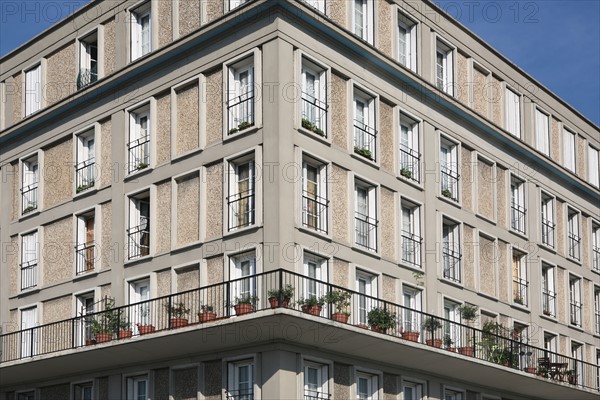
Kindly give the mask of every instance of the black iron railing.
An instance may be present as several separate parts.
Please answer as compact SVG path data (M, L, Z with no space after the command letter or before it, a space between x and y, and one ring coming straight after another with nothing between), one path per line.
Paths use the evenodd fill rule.
M546 219L542 219L542 243L549 246L554 247L554 238L555 224L551 221Z
M88 272L93 271L94 267L95 251L95 242L89 243L82 243L77 245L75 249L76 253L76 275L80 275Z
M98 312L0 335L0 363L120 340L127 340L134 336L151 335L155 332L177 329L192 325L197 329L207 324L243 313L250 313L282 307L306 313L318 318L332 319L344 326L353 325L379 333L397 337L418 345L431 346L509 368L537 375L550 380L568 383L581 387L598 390L596 379L599 372L599 366L530 345L524 335L499 334L495 331L464 324L379 299L286 270L279 269L128 305L106 309ZM339 310L332 304L327 304L315 310L298 305L300 299L308 297L309 288L319 287L318 297L338 291L348 293L350 305L345 311L349 312L347 319L339 320ZM251 293L254 297L246 305L238 304L240 282L249 280L253 282ZM385 329L369 324L369 315L385 313L392 323ZM284 298L282 289L289 286L293 288L290 298ZM243 399L235 396L248 394L231 391L232 398ZM279 296L269 298L273 291L278 292ZM366 316L361 314L361 310L366 311Z
M459 250L453 249L451 244L444 244L442 251L443 273L443 277L449 280L456 282L461 282L461 268L460 263L462 256Z
M445 197L449 198L455 201L458 201L458 188L459 174L455 171L445 166L441 166L441 171L440 169L441 177L441 194Z
M150 159L149 145L150 139L148 135L146 135L138 139L133 140L127 144L129 153L129 164L128 169L130 173L149 167Z
M593 270L598 271L600 272L600 247L593 246L592 251L592 266Z
M25 262L21 264L21 290L29 289L37 286L37 267L38 263L37 260L34 261Z
M312 194L306 191L303 191L302 202L302 222L303 226L312 229L325 233L328 231L328 210L329 200L323 197Z
M542 289L543 314L548 316L555 317L556 315L556 293L552 291L547 289Z
M358 120L354 120L354 138L353 140L354 152L370 160L376 161L376 145L377 131L371 127Z
M304 400L328 400L331 398L331 394L324 393L316 391L313 391L306 389L304 391Z
M327 137L327 103L305 92L301 92L302 106L302 124L303 128L307 129L323 137Z
M528 281L522 278L514 277L513 280L513 302L520 305L527 306L528 304Z
M511 228L517 232L525 234L526 209L521 205L513 203L511 205Z
M255 223L255 197L254 188L246 190L227 197L227 201L229 213L229 218L228 230L236 229L252 225ZM251 182L251 186L255 185Z
M26 214L35 210L38 208L38 183L36 182L29 185L23 186L21 190L22 196L22 214Z
M580 246L581 240L580 236L577 235L573 233L568 233L568 253L569 257L576 260L580 260Z
M577 326L581 326L582 322L582 303L577 301L571 300L570 303L570 324L573 325Z
M128 259L133 259L149 255L150 237L150 231L148 222L144 222L144 223L128 229Z
M420 182L420 154L416 151L405 146L400 146L400 175L405 178L410 179L416 182Z
M596 307L594 312L595 318L595 322L594 320L595 326L595 333L598 335L600 335L600 309L597 307Z
M79 193L93 187L95 183L96 174L95 173L95 158L88 159L77 164L75 168L76 182L76 193Z
M409 232L402 231L402 261L411 265L421 267L421 252L422 238L419 236Z
M77 78L77 89L79 90L87 86L92 83L97 81L98 77L97 71L97 67L94 66L92 69L82 68L79 71Z
M377 251L377 228L378 222L376 219L358 212L355 212L355 243L361 246L373 251Z
M227 110L229 116L228 121L228 134L233 134L255 125L255 112L254 91L250 89L249 91L241 95L235 97L228 102Z

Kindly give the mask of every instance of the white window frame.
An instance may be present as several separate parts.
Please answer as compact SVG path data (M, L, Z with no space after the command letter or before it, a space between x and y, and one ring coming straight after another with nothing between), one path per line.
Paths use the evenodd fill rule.
M38 354L39 348L38 340L40 339L39 329L28 329L40 326L40 309L36 304L31 306L21 307L19 309L19 318L21 331L19 353L22 358L30 357Z
M592 145L588 145L588 166L587 170L588 182L592 185L596 187L600 187L600 150L596 149Z
M569 129L563 126L562 133L562 138L563 150L562 154L563 158L563 166L571 172L575 172L576 168L576 134Z
M128 281L126 287L128 300L128 304L135 304L149 300L153 298L153 281L151 276L143 276ZM155 317L151 314L153 308L151 303L143 303L130 308L132 312L131 319L134 334L139 334L138 325L152 325Z
M417 71L417 54L418 52L417 41L418 23L398 9L396 19L397 17L397 60L402 65L416 73Z
M541 222L541 243L554 249L556 242L555 233L555 212L554 208L555 198L549 194L541 190L541 212L540 216ZM545 238L544 232L545 227L548 231Z
M231 11L238 7L251 0L224 0L227 1L229 7L229 11Z
M425 392L425 383L421 381L404 379L402 381L401 390L402 396L402 400L422 400ZM410 388L413 394L411 397L407 397L405 388Z
M572 326L581 327L582 325L583 308L582 299L582 279L581 277L569 274L568 276L569 292L569 324Z
M33 114L38 111L43 107L43 99L42 95L43 91L42 63L41 62L24 71L24 90L25 110L24 116L26 117Z
M100 54L102 47L100 41L100 29L95 29L78 39L79 57L78 78L77 80L78 90L98 80L102 69ZM84 74L88 74L87 79L84 79ZM95 60L93 57L94 47L95 49ZM94 73L93 62L96 68Z
M420 165L421 161L419 131L420 122L400 111L399 118L399 134L398 138L399 148L399 173L402 178L412 180L420 184Z
M256 364L254 358L236 361L232 361L228 363L227 388L227 398L231 398L243 400L255 398L256 393L255 389L256 375ZM249 379L252 393L251 395L245 394L247 395L234 394L239 392L240 380L239 372L241 367L245 367L249 368Z
M326 5L325 0L304 0L305 2L306 3L318 11L322 13L325 13L326 7L325 9Z
M400 235L401 239L401 257L402 263L406 263L412 267L421 268L422 264L421 253L423 240L421 231L421 206L417 204L404 199L401 202L401 221L400 223L401 231Z
M96 164L98 145L95 126L91 128L75 135L76 143L75 186L75 194L77 194L96 187L97 173L97 164Z
M527 254L513 249L512 258L512 272L513 284L512 286L513 304L525 307L529 307L529 275L527 258ZM524 294L521 286L525 286L524 290Z
M355 272L355 289L358 294L353 300L354 302L354 311L358 324L368 325L368 313L374 308L378 306L378 302L374 299L378 297L378 276L363 270L357 268Z
M331 392L329 388L329 365L307 360L304 360L303 371L303 395L306 400L326 399L330 396ZM308 370L311 369L317 371L316 377L318 382L313 382L314 388L310 389L310 382L308 382L309 376Z
M558 353L558 335L555 333L547 331L544 331L542 336L543 342L543 348L548 351L552 353ZM556 355L551 353L549 361L556 362Z
M19 238L20 244L20 250L19 287L19 291L32 290L40 285L39 279L40 275L40 249L42 248L40 244L40 230L34 230L27 233L21 234ZM25 269L32 269L31 276L32 284L24 288L23 287L23 275ZM25 274L29 277L29 272Z
M556 304L557 298L556 289L556 268L552 265L546 263L542 263L541 275L542 291L542 299L541 303L542 307L542 312L549 317L556 318ZM546 306L544 297L546 294L548 297L548 303ZM550 314L548 315L543 311L546 311Z
M20 215L25 215L31 212L41 209L42 194L41 191L41 162L39 153L33 154L20 160L21 171L20 192ZM23 194L27 188L27 195Z
M255 92L256 80L255 53L251 52L227 64L226 68L227 84L227 104L226 108L227 122L227 126L226 137L240 133L255 126L257 122L257 116ZM242 78L245 74L245 81L242 85Z
M257 225L257 178L256 174L257 164L256 153L252 152L241 156L227 160L226 164L227 192L225 204L226 208L227 232L237 231ZM244 179L240 179L241 167L248 170L248 177ZM240 191L245 181L248 185L248 189L244 191L246 194ZM247 218L243 216L247 214Z
M581 213L577 210L571 207L567 206L567 227L566 231L567 237L567 255L570 259L575 260L579 262L581 259Z
M437 88L451 96L454 96L454 56L455 48L447 42L438 37L437 37L435 42L434 57L434 81Z
M144 400L151 398L150 389L150 378L148 373L143 374L132 376L128 376L125 378L126 382L126 400L139 400L140 393L138 391L138 384L143 382L145 386L145 395Z
M440 193L443 197L451 200L457 202L460 200L460 188L459 184L460 180L459 167L459 144L445 136L440 136L440 151L439 155L440 159ZM449 190L452 197L445 196L441 193L445 190ZM443 171L447 171L444 175Z
M443 394L443 400L466 400L464 390L463 390L456 388L444 387Z
M329 164L314 158L308 155L302 154L302 167L301 208L300 220L303 227L323 233L327 235L329 232L329 212L328 175ZM309 168L316 168L316 177L314 182L309 182L308 175ZM309 184L316 187L315 193L309 193ZM311 204L315 207L314 211L311 210Z
M75 244L75 275L81 275L87 273L93 272L96 268L98 223L97 214L95 209L91 209L75 216L76 220ZM87 224L90 217L94 218L94 223L91 242L87 240L88 233L87 228ZM84 264L87 265L83 269L79 267ZM91 256L91 261L87 258ZM90 246L92 250L88 250ZM91 268L88 267L91 263Z
M461 347L461 330L459 324L462 322L459 310L460 303L451 299L444 298L442 304L443 316L445 320L452 322L453 323L444 323L447 325L443 326L444 338L449 335L452 342L451 347Z
M506 84L505 89L505 126L507 131L514 136L521 139L521 95Z
M326 139L329 137L328 126L329 128L329 92L328 83L330 79L329 73L329 68L301 53L298 53L299 63L301 94L301 99L298 110L300 118L299 126L305 131ZM310 81L312 86L309 91L308 82Z
M402 313L401 330L408 332L421 332L422 320L421 313L423 309L423 291L410 285L402 284L402 305L408 308L402 309Z
M91 341L93 339L92 324L93 317L87 315L92 314L96 311L96 300L97 296L96 289L92 291L78 293L74 293L74 303L76 322L76 343L79 347L85 345L87 340Z
M372 95L355 86L353 88L353 151L356 152L361 149L367 149L371 154L371 161L377 161L377 131L376 110L377 96ZM369 159L366 155L365 158Z
M72 388L72 400L95 400L95 384L94 380L89 380L87 381L75 382L71 384ZM89 389L89 396L85 395L83 390Z
M462 283L462 249L461 242L462 238L460 222L444 217L442 218L441 241L442 260L441 267L442 269L441 274L444 279L447 279L457 283ZM459 265L455 265L453 272L449 268L454 260ZM446 260L446 256L445 251L448 255L448 259Z
M151 151L153 121L152 120L152 108L150 102L129 111L129 134L127 146L128 173L132 174L145 169L150 168L152 160Z
M255 276L257 272L257 253L255 248L251 250L240 253L229 255L229 274L230 280L237 280L231 283L230 296L231 307L233 307L236 298L257 296L258 292L258 282ZM232 316L236 313L232 311Z
M354 244L360 247L376 253L378 252L378 233L379 225L378 220L377 187L361 180L355 179L354 191L355 205L354 227L355 231ZM366 191L366 201L363 202L359 195L359 191ZM366 241L362 239L364 235L358 231L367 228L366 237Z
M363 400L379 400L379 375L360 371L356 371L355 376L355 389L356 399ZM359 388L360 384L360 380L365 380L367 383L367 387L368 393L367 397L360 397Z
M153 227L152 198L150 190L145 190L136 194L128 196L128 202L129 206L128 215L128 226L127 230L128 248L127 260L133 260L152 255L152 231ZM132 233L132 230L137 228L137 233ZM147 235L147 242L145 239L144 235Z
M304 290L304 298L309 298L314 297L319 298L326 294L327 290L327 286L318 282L312 281L311 279L324 282L328 282L328 267L329 261L327 258L305 251L303 254L303 274L308 278Z
M594 332L596 335L600 335L600 286L594 284L593 289L594 311L594 325L595 327Z
M591 248L592 253L591 258L592 270L600 273L600 222L592 221Z
M351 22L352 32L358 37L372 45L374 45L374 0L352 0L351 5ZM362 16L362 22L357 20L359 10Z
M547 156L550 156L550 115L547 113L536 107L535 110L535 148L539 151Z
M512 174L510 176L510 202L511 206L510 211L510 226L512 230L524 235L527 231L527 219L526 196L526 185L524 180Z
M148 1L140 6L130 10L130 43L131 61L134 61L153 51L152 38L153 34L152 19L152 12L151 1ZM144 21L147 17L148 22L146 35L144 33ZM147 43L144 43L145 37L147 35Z

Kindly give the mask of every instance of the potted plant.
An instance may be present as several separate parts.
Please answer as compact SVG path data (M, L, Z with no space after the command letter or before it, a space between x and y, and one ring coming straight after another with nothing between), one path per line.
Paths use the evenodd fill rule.
M524 301L522 297L518 295L517 294L514 298L514 302L515 304L524 305Z
M95 181L92 180L86 184L79 185L76 189L76 193L79 193L92 187L95 185Z
M574 369L570 369L572 370L567 370L565 373L565 375L569 384L576 385L577 383L577 371Z
M258 297L250 295L251 294L247 294L235 298L234 307L235 311L238 316L254 312L255 308L255 305L258 301Z
M292 285L286 284L285 286L279 289L272 289L267 292L270 305L272 309L279 308L277 307L282 307L289 308L290 301L294 294L294 289Z
M325 303L324 297L317 297L312 295L308 298L303 298L299 300L298 304L300 305L303 312L309 314L319 316L321 312L323 304Z
M545 316L551 316L551 312L549 310L545 309L544 308L543 313Z
M443 326L440 320L434 317L429 317L425 319L422 328L428 332L426 340L427 345L436 347L441 349L442 344L442 340L435 338L435 332Z
M346 291L338 290L334 290L336 291L331 291L325 295L325 301L330 304L334 306L334 311L331 316L332 320L343 323L347 323L350 315L348 309L350 305L351 293Z
M36 209L37 207L36 203L30 202L29 202L27 207L24 209L22 213L23 215L28 213Z
M360 155L371 160L373 159L371 150L367 149L368 148L363 148L355 146L354 149L354 151L355 153Z
M201 323L215 320L217 315L214 311L214 307L210 305L206 305L202 304L201 306L200 304L200 311L198 314L200 324Z
M409 169L402 167L400 170L400 175L404 177L410 179L412 178L412 173Z
M548 376L548 369L545 367L540 366L540 367L537 368L537 375L541 377L547 378Z
M105 316L102 315L98 318L92 319L92 324L91 331L95 339L95 343L102 343L107 342L112 340L113 336L113 332L112 327L108 324L106 322Z
M171 328L177 328L182 327L188 325L189 321L185 316L190 313L190 309L186 307L184 303L180 302L171 305L168 301L164 303L164 306L167 311L170 318L170 324Z
M454 352L456 351L456 348L451 346L454 342L449 334L445 334L443 340L444 347L449 351Z
M132 328L131 330L131 325L128 321L123 318L119 318L117 322L116 331L117 329L117 335L118 339L123 339L132 337L133 333Z
M476 306L465 303L458 308L459 313L460 312L462 320L465 322L468 327L471 327L472 323L477 317L477 313L478 307ZM464 346L458 348L459 353L465 355L470 356L474 356L474 344L469 346ZM473 340L473 332L471 329L467 328L465 337L467 344L471 343Z
M453 195L452 193L449 189L445 188L446 189L442 189L441 194L445 197L453 199Z
M401 335L402 339L409 340L409 341L418 342L419 336L420 336L420 332L415 331L411 330L406 330L402 329L401 331Z
M536 374L537 370L536 367L525 367L524 370L526 373L535 374Z
M144 323L137 323L136 325L138 329L139 334L142 335L148 334L152 333L156 331L156 329L153 325ZM139 316L140 316L142 320L146 320L146 317L148 317L150 313L150 307L147 303L146 305L140 307L140 309Z
M238 126L239 131L241 131L249 128L253 126L254 124L247 121L242 121Z
M319 127L309 120L305 118L302 118L302 127L311 131L321 136L324 136L324 132Z
M143 162L139 162L137 166L137 170L141 170L146 168L150 165L147 163Z
M368 323L373 331L381 333L386 333L387 330L394 327L396 324L396 314L391 312L386 309L382 307L376 307L369 311L367 317Z

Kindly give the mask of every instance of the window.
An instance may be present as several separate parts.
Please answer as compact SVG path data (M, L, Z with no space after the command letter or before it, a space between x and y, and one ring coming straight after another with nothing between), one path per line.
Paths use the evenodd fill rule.
M22 161L22 168L21 201L21 210L23 215L31 212L37 209L39 205L38 200L38 193L39 171L38 156L34 155Z
M417 58L417 23L400 12L398 12L398 62L414 72L416 72Z
M581 290L581 279L571 275L569 278L569 289L570 311L570 324L576 326L581 327L582 321L582 313Z
M318 298L326 294L327 289L326 284L320 282L328 282L328 268L327 259L308 253L304 253L304 276L307 278L306 283L304 297L308 299L309 298L314 297Z
M519 305L528 306L528 273L527 268L526 255L517 251L513 251L513 303Z
M229 363L228 370L228 377L227 400L252 400L254 397L253 393L254 381L254 364L252 360L246 360L233 363Z
M536 149L548 156L550 155L549 150L549 116L543 112L536 108L535 115L535 121L536 143Z
M127 400L145 400L149 399L149 382L148 375L138 375L140 376L131 377L127 378L126 389L127 387Z
M464 400L463 392L458 391L449 389L444 389L444 400Z
M355 243L371 251L377 251L377 224L378 226L376 207L376 188L368 185L362 182L355 181L355 196L356 200L355 209Z
M81 89L90 84L98 80L98 33L96 31L79 40L79 55L80 59L79 66L79 71L77 79L77 88Z
M354 87L354 120L353 124L354 130L354 137L353 142L354 152L370 160L376 160L376 144L377 132L375 128L375 98Z
M352 22L353 29L353 33L362 39L373 45L374 29L374 0L352 0L353 11L352 9L353 24Z
M131 62L149 53L152 49L151 17L151 3L150 1L131 11Z
M38 235L38 231L35 231L21 236L21 272L20 276L21 284L21 290L33 288L37 286L38 274L39 246Z
M580 217L580 213L573 209L568 208L568 225L567 229L568 245L568 256L571 258L580 261L580 244L581 240L580 233L580 223L579 221Z
M516 322L513 323L512 339L516 342L512 344L513 348L513 352L512 359L509 363L514 366L521 370L525 368L529 363L529 359L526 353L530 350L527 345L529 341L529 326L527 325Z
M511 176L511 228L517 232L525 234L526 230L525 184L524 181L514 176Z
M229 10L232 10L236 8L249 1L251 0L229 0Z
M38 327L38 310L36 306L20 310L21 323L21 357L24 358L33 356L37 354L38 346L38 329L30 329Z
M421 247L422 241L420 225L420 208L419 206L409 202L403 201L401 206L402 210L402 231L401 235L402 245L401 249L402 253L402 261L416 267L421 267Z
M456 143L452 142L445 138L441 138L440 153L441 195L457 202L459 198L458 193L458 183L459 179L458 168L458 146Z
M230 257L230 279L235 281L231 283L231 299L232 305L235 304L235 299L250 299L255 296L257 292L256 285L256 280L255 276L256 272L256 255L255 251L250 251Z
M254 155L250 154L232 161L228 162L228 179L229 183L227 200L228 208L228 232L255 224L255 172Z
M575 372L574 381L569 380L570 384L572 382L578 385L582 384L583 376L584 370L585 372L583 361L583 344L572 342L571 345L571 357L577 361L574 362L573 369Z
M76 253L76 275L80 275L94 270L95 258L95 214L93 211L77 216L77 230Z
M424 392L422 384L408 381L404 381L402 385L403 400L422 400L423 396L423 392Z
M92 339L94 338L92 329L94 318L90 315L94 313L95 310L94 293L90 292L76 296L76 317L78 318L76 321L76 346L82 346L91 343Z
M147 191L129 198L129 227L127 232L128 236L128 259L134 259L150 255L150 193Z
M555 362L557 358L557 336L548 332L544 332L544 349L546 349L545 358L549 361ZM544 359L540 360L541 361Z
M421 327L422 295L421 291L412 287L405 285L402 286L403 305L405 308L402 309L402 330L408 332L421 332Z
M314 8L323 13L325 13L325 0L305 0L305 2Z
M251 127L255 125L254 88L254 57L248 57L244 59L228 66L228 102L227 106L228 116L228 125L227 130L229 135L239 132Z
M41 109L42 101L42 91L41 68L41 64L39 64L25 72L25 115L26 117Z
M543 192L542 191L541 198L541 220L542 224L541 228L542 238L542 243L551 247L554 247L554 232L555 228L554 217L554 199L549 195Z
M436 85L438 89L450 95L454 94L453 50L449 45L438 39L436 42Z
M134 333L139 334L142 327L146 327L151 325L153 319L152 312L152 305L146 301L150 300L150 281L147 277L136 281L130 282L129 287L129 304L137 304L133 307L132 326L136 332Z
M411 118L401 113L400 116L400 139L399 137L400 149L399 157L400 163L400 175L406 179L410 179L416 182L420 182L420 158L421 154L419 152L419 126L417 122Z
M129 141L127 145L129 157L129 165L128 172L131 173L147 168L150 164L150 108L148 104L131 112L130 113L130 120Z
M461 323L460 315L459 310L459 304L453 301L446 299L444 299L443 309L444 317L447 321L444 322L443 331L444 329L444 341L448 346L446 347L460 347L461 342L461 329L459 324Z
M328 108L327 99L327 78L326 69L302 57L301 77L302 81L302 91L301 95L302 101L302 119L301 124L303 128L307 129L320 136L327 137L327 112Z
M595 332L596 334L600 334L600 286L594 286L594 314L595 316L594 320L595 328Z
M302 178L302 226L311 229L324 233L328 233L328 209L329 203L327 191L327 165L306 156L302 160L303 165Z
M326 365L305 361L304 370L304 400L325 400L329 399L328 376L328 366Z
M87 382L74 385L74 391L73 400L93 400L93 382Z
M360 372L356 372L356 391L357 399L362 400L376 400L379 398L378 394L379 386L378 377L375 375L368 374Z
M455 282L461 282L461 253L459 223L444 218L442 226L442 254L443 276L445 278Z
M552 317L556 317L556 301L555 278L555 268L546 264L542 264L542 300L543 314Z
M592 242L591 246L592 250L592 269L597 272L600 272L600 224L593 222L592 225Z
M505 116L506 130L513 135L519 138L521 137L520 118L520 95L511 89L506 86L505 93Z
M368 314L377 304L375 299L377 296L377 277L361 270L356 270L356 290L359 294L358 299L355 305L356 310L356 314L358 318L358 323L364 325L368 325Z
M17 393L17 400L35 400L35 392L33 391L28 391L30 392L25 392Z
M76 142L77 144L77 157L75 170L76 178L76 193L79 193L89 189L95 186L96 173L95 158L95 137L94 130L92 129L77 136Z
M600 160L599 162L600 154L600 150L596 149L590 145L588 148L588 180L591 185L598 187L600 187Z
M575 172L576 159L575 150L575 146L576 134L567 129L563 128L563 164L569 171Z

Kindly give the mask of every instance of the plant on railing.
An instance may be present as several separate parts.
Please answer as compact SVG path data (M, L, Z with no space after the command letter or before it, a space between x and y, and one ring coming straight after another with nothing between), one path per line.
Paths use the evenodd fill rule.
M324 296L324 300L328 303L334 306L334 311L331 316L332 320L344 323L347 323L350 315L349 307L350 305L351 293L346 291L339 290L335 290L328 293Z
M518 295L514 297L514 302L515 304L524 305L524 299L520 296Z
M318 127L318 126L309 120L305 118L302 118L302 127L311 131L321 136L325 135L323 130Z
M354 150L355 153L360 155L371 160L373 159L371 150L370 150L366 148L361 148L356 146L355 145Z
M86 184L79 185L76 189L76 193L79 193L92 187L95 185L95 181L92 180Z
M120 317L122 318L117 319L115 329L117 331L117 335L118 339L122 339L132 337L133 333L131 329L131 323L127 321L124 317Z
M572 370L567 370L565 373L565 375L569 384L577 385L577 376L578 375L576 369L570 369Z
M318 297L314 295L312 295L307 298L302 298L297 302L301 306L302 312L309 314L318 316L321 312L323 306L326 300L322 297Z
M137 327L140 335L143 335L155 332L157 330L156 329L153 324L137 323ZM140 305L140 309L139 314L142 320L146 320L146 319L150 314L150 309L149 304L143 304L145 305Z
M402 167L400 170L400 175L404 177L410 179L412 178L412 173L409 169Z
M181 327L188 325L189 321L185 316L189 315L190 309L186 307L185 303L181 302L176 303L172 305L168 300L163 304L170 318L170 323L172 328L176 328Z
M234 302L234 308L237 316L242 315L254 312L256 303L257 303L259 299L257 296L246 294L241 296L235 297Z
M442 196L453 199L453 195L451 191L448 189L446 188L441 191Z
M122 321L119 314L119 311L114 309L114 300L107 300L104 311L96 315L91 321L91 331L94 336L97 343L109 342L113 338L113 334L119 330L122 322L125 323L125 321Z
M545 316L551 316L551 312L549 310L545 309L544 308L543 313Z
M469 356L474 356L475 347L473 342L474 340L474 330L470 328L473 322L477 317L477 313L478 307L467 303L466 303L458 307L458 311L460 312L461 318L465 323L468 327L466 329L466 335L465 335L468 346L463 346L458 348L459 353Z
M382 307L376 307L369 311L367 315L367 319L368 323L373 331L382 333L386 333L387 330L393 328L396 324L397 320L396 313L391 312L386 309Z
M27 207L23 210L22 214L26 214L36 209L37 209L37 207L36 203L32 203L30 202Z
M137 170L141 170L146 168L150 165L147 163L143 162L139 162L136 168Z
M449 334L445 334L443 340L443 344L446 349L450 351L455 352L456 350L456 348L451 346L454 342Z
M294 287L290 284L286 284L285 286L279 289L272 289L267 292L269 302L272 309L280 307L288 308L290 304L290 301L294 294Z
M547 378L548 376L548 369L545 367L542 366L538 367L536 374L541 377Z
M473 321L477 318L477 314L478 308L479 307L466 303L458 307L458 310L461 316L462 320L466 321L468 326L469 325L468 323Z
M230 129L229 132L230 135L249 128L253 126L255 124L247 121L243 121L236 127Z
M443 326L439 319L433 317L429 317L424 320L422 327L425 330L430 333L426 337L426 341L427 345L433 346L441 349L442 344L442 340L435 338L435 332Z
M214 311L214 307L210 305L201 304L200 306L200 310L199 314L198 312L199 322L206 322L210 321L215 320L217 315Z

